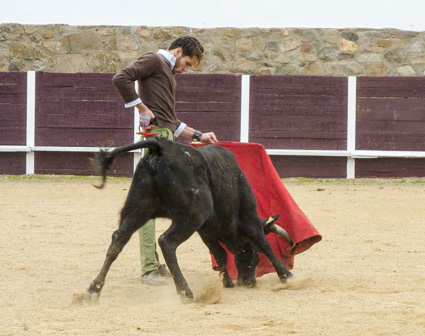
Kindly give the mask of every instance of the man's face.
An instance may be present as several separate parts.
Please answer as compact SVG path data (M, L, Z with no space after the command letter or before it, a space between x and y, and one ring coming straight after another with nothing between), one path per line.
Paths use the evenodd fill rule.
M198 60L197 56L190 57L188 56L177 56L175 65L173 69L173 73L176 74L180 74L184 73L189 69L197 64Z

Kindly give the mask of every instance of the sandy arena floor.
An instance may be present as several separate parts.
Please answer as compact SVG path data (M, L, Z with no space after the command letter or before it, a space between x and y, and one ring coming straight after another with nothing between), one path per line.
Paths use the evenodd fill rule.
M222 289L216 272L212 271L208 251L196 234L179 248L178 253L181 268L196 296L206 300L201 303L182 304L171 280L163 288L154 288L141 284L137 238L133 237L112 267L98 305L79 305L72 302L74 294L83 292L100 270L112 233L117 227L119 211L125 199L130 183L129 179L110 179L103 191L90 186L97 179L60 177L52 178L8 178L0 176L0 291L0 335L265 335L417 335L425 335L425 180L362 180L350 181L284 180L285 185L323 237L322 241L295 258L294 280L290 288L285 288L273 273L259 279L257 288ZM161 219L157 226L158 237L170 223ZM207 302L220 300L215 305Z

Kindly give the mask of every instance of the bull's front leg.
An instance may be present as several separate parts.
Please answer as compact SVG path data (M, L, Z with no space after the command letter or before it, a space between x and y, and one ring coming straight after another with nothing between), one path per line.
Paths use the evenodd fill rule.
M235 256L235 263L238 273L238 285L247 287L251 288L256 286L255 268L258 264L259 260L259 249L255 248L253 244L249 242L243 245L241 249Z
M192 302L194 298L193 293L189 287L179 267L176 254L176 250L178 246L189 238L196 231L183 224L179 225L173 222L169 229L157 239L162 251L163 256L172 276L178 293L181 297L183 301L187 301Z
M288 279L289 278L293 276L291 272L284 266L282 262L279 261L273 252L273 251L269 243L267 242L262 250L262 251L268 258L271 262L275 269L278 275L281 282L286 283Z
M223 247L221 246L219 241L204 234L198 231L201 238L208 248L210 252L214 257L216 262L223 277L223 283L224 287L229 288L233 288L234 284L232 280L229 275L227 267L227 254Z

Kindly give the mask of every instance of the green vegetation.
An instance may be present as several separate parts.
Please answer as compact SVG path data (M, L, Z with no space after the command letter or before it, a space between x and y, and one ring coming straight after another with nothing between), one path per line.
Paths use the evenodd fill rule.
M0 177L0 181L9 181L13 182L18 181L41 182L46 181L50 181L67 182L65 181L74 182L82 182L93 183L101 180L101 176L88 176L66 175L2 175ZM124 177L108 177L108 183L111 183L123 181L130 181L132 178Z
M418 178L367 178L345 179L336 179L302 178L283 178L281 179L284 184L313 184L311 183L320 184L336 184L353 185L384 184L425 184L425 178L421 178L417 177Z

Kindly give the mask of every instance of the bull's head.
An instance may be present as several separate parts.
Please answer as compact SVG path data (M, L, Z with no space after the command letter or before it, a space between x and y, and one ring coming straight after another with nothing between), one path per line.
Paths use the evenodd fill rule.
M249 241L245 243L241 251L235 255L235 262L238 272L238 286L254 287L256 285L255 268L257 267L259 260L259 256L260 250L256 245ZM280 215L278 214L262 221L263 230L265 235L270 233L274 233L280 236L284 239L289 243L292 248L293 242L286 230L279 226L275 224Z

